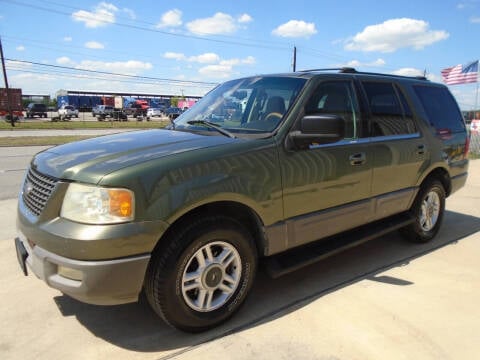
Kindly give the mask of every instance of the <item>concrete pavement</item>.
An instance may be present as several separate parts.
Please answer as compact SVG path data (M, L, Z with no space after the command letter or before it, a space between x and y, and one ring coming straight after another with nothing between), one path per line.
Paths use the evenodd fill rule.
M478 261L480 250L480 160L471 161L471 172L466 186L447 200L447 211L442 229L433 243L419 245L407 243L393 233L278 279L270 279L260 270L252 292L245 305L237 315L223 326L206 333L194 335L180 333L165 326L144 303L110 307L93 306L79 303L48 287L33 276L25 277L20 272L10 235L0 243L0 358L5 359L121 359L409 359L477 359L480 340L480 268ZM13 232L14 200L0 201L2 227L8 235Z

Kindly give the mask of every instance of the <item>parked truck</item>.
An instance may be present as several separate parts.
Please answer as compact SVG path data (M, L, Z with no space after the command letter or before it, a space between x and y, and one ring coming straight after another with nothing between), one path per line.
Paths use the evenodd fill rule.
M9 88L7 93L7 88L0 88L0 118L10 122L12 115L14 121L18 121L21 118L23 118L22 95L22 90L18 88Z
M148 102L145 100L135 100L132 102L128 103L128 104L124 109L126 115L128 116L132 116L138 120L143 120L143 118L147 118L148 121L149 119L147 116L147 111L149 107Z

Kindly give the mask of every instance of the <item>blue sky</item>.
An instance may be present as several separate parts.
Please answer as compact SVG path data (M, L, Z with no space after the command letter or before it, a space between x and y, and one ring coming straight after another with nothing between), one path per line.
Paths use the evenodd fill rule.
M376 0L312 1L195 1L186 0L177 3L169 1L66 1L0 0L0 32L11 87L22 87L24 94L53 94L60 89L94 91L114 91L181 95L202 95L215 84L231 78L263 73L291 71L293 47L297 46L297 70L303 69L353 66L359 70L408 75L419 75L426 71L432 81L441 82L440 70L444 68L480 58L478 47L480 31L480 0L454 1L380 1ZM462 109L469 110L475 106L476 84L450 86Z

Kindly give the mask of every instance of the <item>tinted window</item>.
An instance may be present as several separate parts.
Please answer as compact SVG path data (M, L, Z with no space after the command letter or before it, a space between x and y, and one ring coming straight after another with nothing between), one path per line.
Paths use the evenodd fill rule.
M385 136L411 134L416 133L416 128L412 117L412 113L407 103L402 94L396 91L395 87L391 83L369 82L363 82L363 86L365 90L372 116L371 118L372 124L372 136Z
M447 88L442 87L424 86L414 86L414 89L424 108L430 123L433 126L438 130L463 131L465 130L462 116L458 107L453 97Z
M330 82L321 83L307 103L305 110L306 115L311 114L318 113L339 115L345 120L345 138L348 139L357 138L359 135L359 113L354 88L350 82L338 81Z

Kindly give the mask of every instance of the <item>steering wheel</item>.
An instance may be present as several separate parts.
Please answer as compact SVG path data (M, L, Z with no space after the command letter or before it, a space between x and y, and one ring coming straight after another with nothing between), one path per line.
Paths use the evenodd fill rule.
M278 112L273 112L269 113L269 114L265 116L264 121L268 121L271 118L277 118L277 120L280 120L283 116L284 115Z

